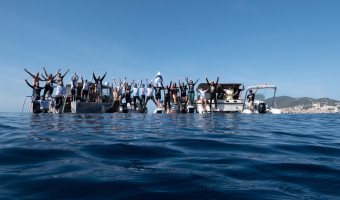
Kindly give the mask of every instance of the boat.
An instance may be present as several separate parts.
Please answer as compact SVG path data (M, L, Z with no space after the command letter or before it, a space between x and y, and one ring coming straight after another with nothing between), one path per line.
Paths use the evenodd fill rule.
M201 100L196 100L196 112L198 113L211 112L217 112L236 113L240 113L243 111L243 107L244 103L243 103L242 99L225 100L226 99L217 99L217 108L215 108L215 102L212 102L212 107L211 111L209 106L210 102L210 93L206 91L206 96L207 102L206 111L203 109ZM223 89L224 90L228 90L230 86L230 88L238 88L243 84L239 83L219 83ZM208 89L209 85L206 83L200 83L198 86L199 89L203 87L204 89Z
M276 101L276 95L277 87L274 85L259 85L255 86L251 86L247 88L245 95L245 100L250 90L256 91L254 90L258 89L257 93L256 93L254 102L252 108L249 108L249 104L245 102L244 107L242 113L247 114L259 114L257 113L264 114L282 114L281 110L277 108ZM273 90L273 94L271 106L267 105L265 101L266 97L265 96L265 91L268 90ZM261 93L261 89L262 91L264 93Z
M55 101L55 97L51 98L49 109L48 113L103 113L108 112L111 106L112 106L113 98L112 88L106 84L103 84L102 89L102 98L100 103L97 103L90 99L86 101L82 101L78 95L77 101L71 101L71 84L66 84L66 94L62 101L62 105L58 109L54 109ZM128 105L125 103L121 103L116 111L116 112L127 113L146 113L149 111L143 108L140 103L136 103L136 110L133 105ZM33 113L40 109L39 103L35 103L31 101L30 106L28 112ZM32 96L25 96L24 103L22 109L23 113L25 105L27 99L32 99ZM92 82L89 87L90 88L94 86Z

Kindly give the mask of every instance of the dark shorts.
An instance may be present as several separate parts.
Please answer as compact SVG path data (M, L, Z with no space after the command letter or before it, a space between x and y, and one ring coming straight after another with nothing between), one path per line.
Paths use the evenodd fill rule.
M160 99L161 99L161 95L160 94L156 94L155 96L157 100Z
M149 96L148 95L147 100L151 100L149 99L154 100L154 96Z

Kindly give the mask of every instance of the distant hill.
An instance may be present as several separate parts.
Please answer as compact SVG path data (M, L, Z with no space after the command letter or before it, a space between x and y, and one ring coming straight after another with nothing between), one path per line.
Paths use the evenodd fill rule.
M313 103L320 103L321 106L334 106L337 104L335 103L340 103L340 101L335 100L327 98L314 99L312 98L304 97L298 98L294 98L287 96L279 96L281 97L276 97L276 103L278 108L289 108L297 106L301 106L305 109L311 108ZM270 98L265 100L267 104L271 105L273 100L274 99Z

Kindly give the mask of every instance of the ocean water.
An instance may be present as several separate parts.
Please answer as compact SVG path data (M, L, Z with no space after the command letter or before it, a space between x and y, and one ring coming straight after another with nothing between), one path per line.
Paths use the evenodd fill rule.
M0 113L0 199L340 199L340 114L293 115L253 115L231 114L71 114L46 114Z

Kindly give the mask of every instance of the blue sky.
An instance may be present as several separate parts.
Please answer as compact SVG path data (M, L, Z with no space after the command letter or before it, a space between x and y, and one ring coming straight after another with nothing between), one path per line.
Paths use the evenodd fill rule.
M74 71L83 73L89 79L93 68L99 76L108 71L107 82L113 77L127 76L129 80L141 78L151 78L160 70L166 81L171 78L175 79L179 76L184 79L185 74L194 80L199 76L203 82L205 73L211 79L215 79L218 72L220 76L220 82L240 82L248 86L266 83L278 85L278 95L288 95L294 97L328 97L340 100L339 86L340 58L340 1L287 0L277 1L250 1L235 0L231 1L163 0L86 1L82 0L54 1L32 1L0 0L0 88L2 92L0 100L0 111L20 111L24 96L31 94L31 89L26 86L24 79L30 79L24 71L25 66L31 72L42 71L42 66L46 67L48 73L55 73L60 66L63 72L68 68L72 68L66 81Z

